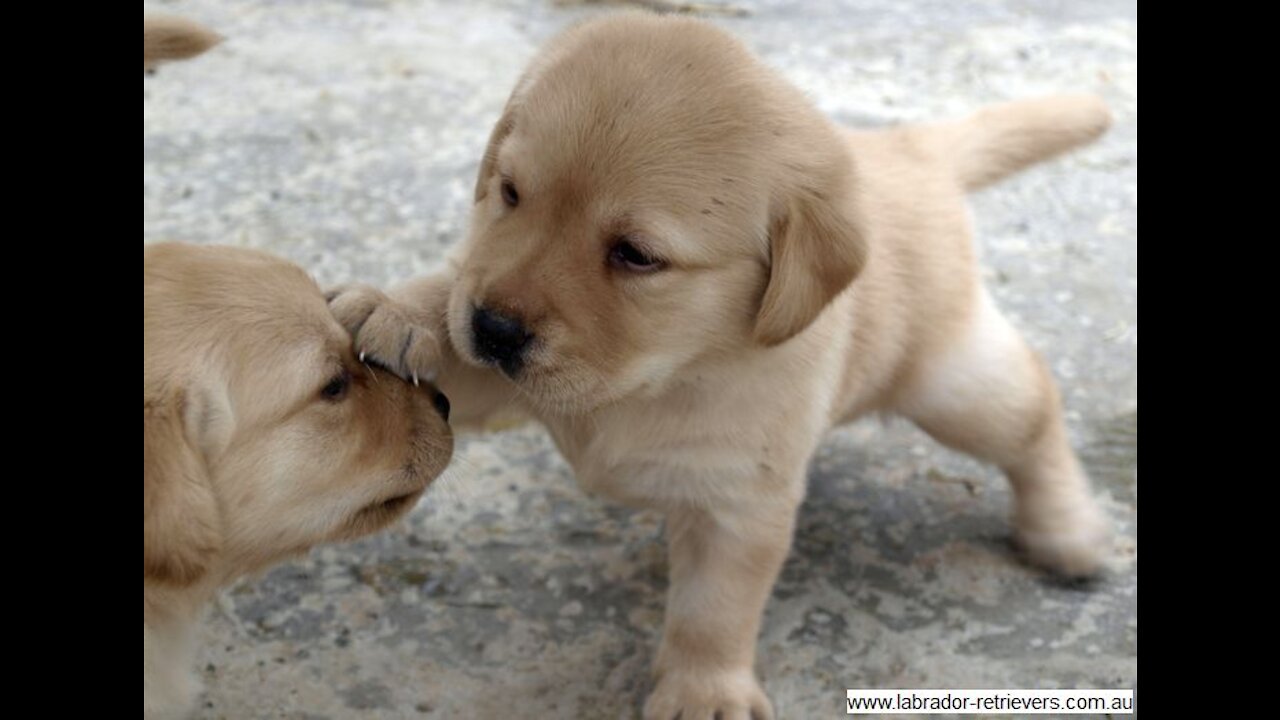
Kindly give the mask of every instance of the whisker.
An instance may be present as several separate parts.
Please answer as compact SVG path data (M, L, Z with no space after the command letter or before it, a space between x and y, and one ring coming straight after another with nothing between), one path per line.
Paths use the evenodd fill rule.
M468 502L477 498L482 494L479 468L467 459L455 455L451 462L432 483L425 495L426 502Z

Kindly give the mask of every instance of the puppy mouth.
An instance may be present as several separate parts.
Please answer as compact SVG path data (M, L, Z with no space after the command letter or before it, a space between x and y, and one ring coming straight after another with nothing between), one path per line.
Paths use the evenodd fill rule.
M399 517L412 507L424 491L420 490L391 497L368 504L356 512L353 518L359 526L373 525L378 526L385 524Z
M382 512L393 513L397 513L403 510L409 505L414 502L421 493L419 492L414 492L393 497L383 501L374 504L369 508Z
M482 365L499 369L509 380L515 381L519 381L522 372L526 367L522 359L507 359L495 361L480 359Z

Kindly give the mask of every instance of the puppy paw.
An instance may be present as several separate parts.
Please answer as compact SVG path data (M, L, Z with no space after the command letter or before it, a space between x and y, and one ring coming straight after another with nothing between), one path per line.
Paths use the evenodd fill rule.
M415 384L422 380L433 381L440 361L441 349L427 313L397 302L378 289L362 284L349 284L333 288L324 293L331 311L340 324L351 334L354 348L362 362L374 363Z
M715 672L697 671L673 671L664 673L645 703L643 714L644 720L739 720L774 720L773 708L750 669L734 671Z
M1056 513L1054 517L1036 522L1019 520L1016 541L1032 562L1067 577L1078 578L1096 575L1102 570L1113 549L1113 531L1110 521L1092 499L1080 502L1068 511Z

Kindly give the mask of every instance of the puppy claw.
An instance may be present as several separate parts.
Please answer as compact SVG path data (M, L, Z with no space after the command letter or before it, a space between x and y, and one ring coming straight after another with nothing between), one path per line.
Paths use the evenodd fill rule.
M434 370L441 357L439 344L424 313L394 301L377 289L358 285L346 285L333 289L330 308L336 318L350 333L360 364L372 364L396 375L405 381L420 387L423 379L434 383Z

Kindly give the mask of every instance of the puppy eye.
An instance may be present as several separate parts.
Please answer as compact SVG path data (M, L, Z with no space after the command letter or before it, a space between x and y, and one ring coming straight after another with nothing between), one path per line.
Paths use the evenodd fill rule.
M519 202L519 196L514 184L511 180L503 179L501 185L501 193L504 203L508 206L513 208L517 206Z
M332 378L321 390L321 396L325 401L336 402L341 401L346 396L350 383L350 374L344 369L337 375Z
M639 273L648 273L657 271L665 268L666 264L661 260L652 256L626 238L620 238L614 243L609 252L608 259L610 266L616 269Z

